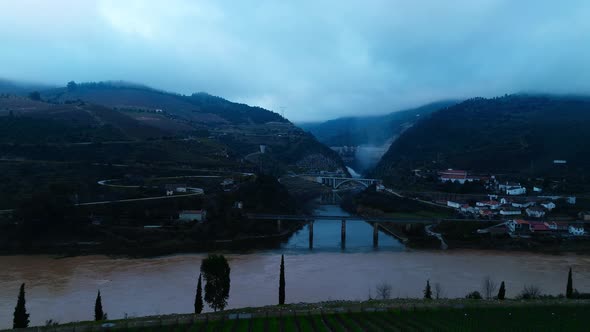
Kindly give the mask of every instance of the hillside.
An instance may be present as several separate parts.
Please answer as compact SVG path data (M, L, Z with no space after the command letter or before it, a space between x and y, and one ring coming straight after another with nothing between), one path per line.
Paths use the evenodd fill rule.
M560 159L567 160L566 170L581 175L587 174L590 164L590 146L584 143L590 141L590 98L582 97L535 95L513 95L494 99L475 98L445 109L434 112L414 125L395 141L377 166L375 175L385 177L394 182L408 176L410 170L419 168L432 170L449 168L466 169L474 172L505 173L527 175L551 175L556 168L552 160Z
M160 110L165 113L171 114L183 120L211 125L234 124L260 124L273 121L280 122L288 122L278 114L258 107L253 107L243 104L235 103L204 93L196 93L190 96L185 96L158 90L144 86L122 82L76 83L70 82L67 87L42 91L42 98L50 102L63 103L69 101L80 100L122 110L149 110L153 111Z
M347 117L335 119L320 123L316 123L300 124L303 129L310 132L321 142L329 146L349 146L368 145L381 146L410 126L421 117L429 114L432 112L456 103L455 101L441 101L415 108L393 112L388 114L379 116Z
M161 91L143 86L120 82L92 83L77 84L71 81L67 87L42 90L39 96L26 97L3 93L0 99L0 144L4 143L0 150L0 157L10 159L83 161L130 163L162 163L196 167L233 165L250 169L264 166L264 170L277 174L294 167L312 170L344 168L338 155L276 113L260 108L231 102L202 92L186 96ZM268 145L263 166L260 161L259 155L260 145ZM103 146L79 144L100 143L110 143ZM21 146L32 143L43 147ZM204 163L193 164L193 160Z

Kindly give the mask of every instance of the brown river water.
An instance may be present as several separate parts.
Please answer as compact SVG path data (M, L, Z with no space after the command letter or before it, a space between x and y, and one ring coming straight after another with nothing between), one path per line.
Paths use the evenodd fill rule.
M231 288L228 308L276 304L278 300L278 284L280 255L285 254L287 303L316 302L327 300L366 300L371 293L375 297L375 285L386 282L392 285L392 297L421 297L427 278L433 283L440 283L446 297L463 297L468 291L481 290L482 280L488 275L498 282L505 280L508 297L514 296L526 285L538 285L545 294L565 293L568 267L574 269L574 287L583 292L590 292L590 257L570 254L552 255L491 251L408 251L393 239L380 234L380 249L372 249L371 227L361 222L348 222L347 250L340 250L340 222L321 226L317 222L314 229L314 250L307 249L307 234L305 229L295 235L280 249L226 254L231 268ZM63 323L73 321L93 319L96 292L100 289L104 308L110 318L176 313L188 313L193 310L196 282L201 261L207 254L189 254L141 259L111 258L103 256L84 256L58 259L48 256L0 256L0 329L10 327L20 284L25 281L27 305L32 325L43 325L48 318Z

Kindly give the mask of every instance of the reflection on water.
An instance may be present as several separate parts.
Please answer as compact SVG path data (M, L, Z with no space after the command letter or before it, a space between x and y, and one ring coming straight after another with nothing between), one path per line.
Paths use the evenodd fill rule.
M399 251L404 249L403 245L393 237L381 231L379 233L379 244L377 248L373 248L373 227L369 224L360 220L346 222L346 239L344 248L342 248L341 235L341 220L335 219L333 220L321 220L314 223L313 252L343 252L347 253L358 252L368 252L379 250ZM285 253L309 253L309 225L306 225L303 229L293 235L289 241L281 247ZM318 215L331 216L350 216L338 206L325 205L319 207L314 213Z
M444 292L449 297L462 297L470 291L481 290L482 279L489 275L497 281L506 281L507 296L513 297L527 284L538 285L544 293L557 294L564 292L569 266L574 270L574 287L582 292L590 292L590 256L566 255L561 256L489 251L407 251L395 239L380 233L379 250L372 250L372 228L364 222L347 222L347 249L340 252L340 220L329 222L317 222L314 227L314 250L308 250L308 235L305 228L288 241L282 249L258 251L245 254L228 254L231 270L230 308L276 304L278 299L278 286L280 255L285 254L287 303L314 302L339 299L366 300L377 284L385 281L391 284L393 297L421 297L426 280L441 284ZM97 290L101 290L104 307L110 318L123 318L126 313L131 316L192 312L199 265L206 254L191 254L144 259L114 259L102 256L86 256L58 259L45 256L0 256L0 328L10 328L20 283L27 283L27 308L33 325L41 325L49 319L65 322L92 319L94 302ZM324 207L319 212L329 215L342 212L336 207Z

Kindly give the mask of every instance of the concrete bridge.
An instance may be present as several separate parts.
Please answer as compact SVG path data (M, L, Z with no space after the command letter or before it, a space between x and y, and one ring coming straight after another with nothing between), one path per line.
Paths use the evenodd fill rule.
M284 222L304 222L308 223L309 233L309 248L313 250L313 236L314 238L313 227L315 222L341 220L341 246L344 250L346 242L346 225L347 221L352 222L367 222L373 225L373 246L378 248L378 240L379 228L388 233L396 237L398 236L380 225L386 222L391 223L410 224L414 223L433 224L441 221L438 219L402 218L385 218L373 217L365 218L357 216L337 216L315 215L289 215L267 214L247 214L248 219L255 220L273 220L277 222L278 231L280 234L283 221Z
M318 176L316 178L316 182L325 185L330 186L334 189L338 189L342 184L349 183L357 183L363 185L364 187L368 187L372 184L380 183L380 180L376 179L347 178L337 177L328 177Z

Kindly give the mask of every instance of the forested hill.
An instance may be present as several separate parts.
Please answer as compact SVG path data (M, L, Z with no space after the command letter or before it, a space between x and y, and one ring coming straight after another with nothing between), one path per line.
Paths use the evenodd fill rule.
M222 124L261 124L269 122L289 122L277 113L258 107L252 107L244 104L234 103L219 97L213 96L206 93L197 93L187 96L157 90L146 86L122 82L77 83L71 82L65 87L42 91L41 95L44 100L56 103L63 103L69 101L80 100L113 108L129 110L137 109L160 110L186 120L209 125Z
M480 172L516 172L534 174L542 174L552 169L554 159L567 160L567 167L587 173L590 168L590 113L590 97L580 97L534 95L512 95L494 99L475 98L433 113L424 118L402 134L394 143L383 157L375 171L376 175L394 178L416 168L438 169L451 168L465 169Z
M303 129L310 132L321 142L329 146L345 146L374 145L379 146L384 144L393 137L399 134L422 117L427 115L434 111L458 103L455 101L440 101L415 108L393 112L385 115L375 116L343 117L320 123L309 123L300 125Z

